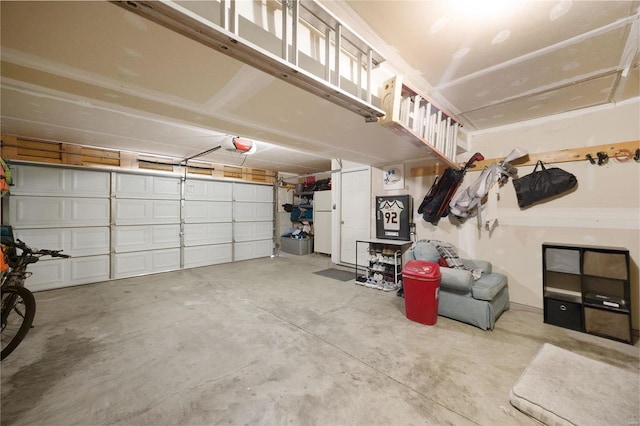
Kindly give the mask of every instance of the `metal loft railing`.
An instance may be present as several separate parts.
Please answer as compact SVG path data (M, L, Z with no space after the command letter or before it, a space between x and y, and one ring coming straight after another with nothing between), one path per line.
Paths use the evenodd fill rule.
M365 41L321 5L312 0L295 0L252 2L238 2L234 0L214 0L203 2L147 1L114 1L113 3L243 62L363 116L367 121L374 122L385 115L384 111L374 104L372 70L386 60ZM269 28L251 21L251 13L242 14L239 9L248 5L252 8L262 8L254 16L261 16L271 13ZM300 50L301 41L313 46L314 54L308 55ZM278 19L281 25L278 29L274 24Z

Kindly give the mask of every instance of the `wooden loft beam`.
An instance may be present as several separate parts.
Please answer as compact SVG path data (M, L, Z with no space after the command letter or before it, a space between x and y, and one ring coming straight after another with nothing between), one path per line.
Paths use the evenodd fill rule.
M169 161L159 161L155 158L136 153L90 147L59 142L42 141L25 139L10 135L1 135L0 156L6 160L12 160L86 167L110 167L125 170L134 170L139 169L178 172L177 165ZM201 166L190 162L187 166L189 173L210 176L216 178L232 178L255 182L276 183L276 172L270 170L238 167L206 162L199 162Z

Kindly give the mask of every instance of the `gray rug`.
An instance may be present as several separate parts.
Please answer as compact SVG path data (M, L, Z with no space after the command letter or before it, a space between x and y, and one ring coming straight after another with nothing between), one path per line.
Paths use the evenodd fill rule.
M638 425L640 411L640 379L638 374L598 361L588 358L549 344L544 344L533 360L527 367L511 391L510 400L511 404L521 411L548 425Z
M339 270L330 268L331 269L327 269L315 272L313 273L315 274L334 279L345 282L350 280L355 279L355 272Z

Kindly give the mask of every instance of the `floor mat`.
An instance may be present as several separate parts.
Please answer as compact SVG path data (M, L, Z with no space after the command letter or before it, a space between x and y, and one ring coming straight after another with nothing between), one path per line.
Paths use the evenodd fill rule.
M328 269L322 270L313 273L319 275L330 278L345 282L350 280L355 279L355 274L354 272L335 269Z
M547 343L541 349L526 369L511 391L510 402L521 411L548 425L625 425L638 424L639 404L639 386L638 375L624 369L579 355Z

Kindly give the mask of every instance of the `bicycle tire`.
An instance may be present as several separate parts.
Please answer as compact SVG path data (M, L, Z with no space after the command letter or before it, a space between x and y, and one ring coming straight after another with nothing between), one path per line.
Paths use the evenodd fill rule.
M2 291L2 332L1 337L2 343L2 347L0 355L0 360L3 360L17 348L27 334L33 322L35 315L36 305L34 296L27 288L15 286L7 286ZM17 329L14 334L12 330ZM10 340L5 342L6 338Z

